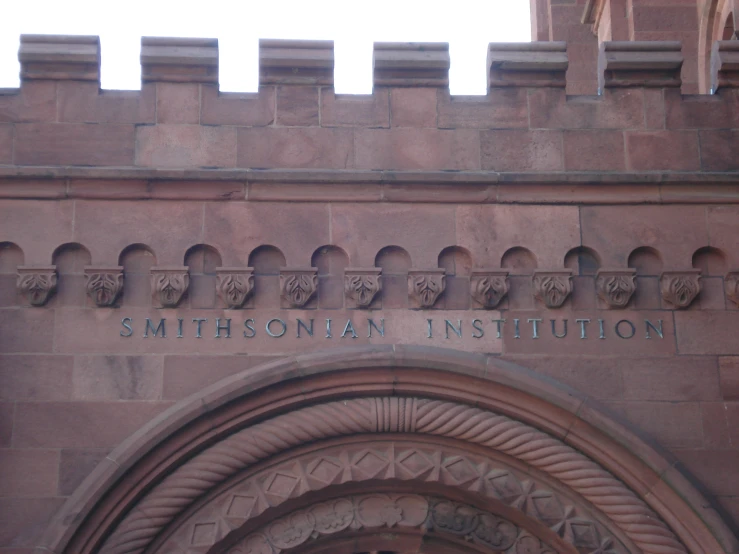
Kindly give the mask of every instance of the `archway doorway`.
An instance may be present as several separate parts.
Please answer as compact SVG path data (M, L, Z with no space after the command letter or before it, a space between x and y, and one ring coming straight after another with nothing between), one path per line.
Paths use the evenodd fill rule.
M229 378L170 410L125 443L83 485L58 516L40 546L57 554L230 554L294 552L503 552L510 554L714 553L737 548L736 538L671 460L582 396L525 369L494 358L432 348L390 346L352 349L328 353L293 357Z

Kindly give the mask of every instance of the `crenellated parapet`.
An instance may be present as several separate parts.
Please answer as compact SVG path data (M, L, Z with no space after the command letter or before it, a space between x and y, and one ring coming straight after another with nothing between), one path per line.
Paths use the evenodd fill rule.
M285 196L288 183L319 183L323 186L362 182L372 198L416 201L429 195L404 184L437 183L455 187L456 193L485 202L563 201L562 190L543 196L534 192L537 186L572 183L567 201L583 201L589 195L581 186L598 183L604 189L625 184L637 186L643 202L662 202L686 184L704 183L710 199L735 202L739 197L739 98L735 41L718 42L713 53L715 95L683 95L679 89L683 55L678 42L602 42L599 64L600 96L567 96L566 87L572 67L569 45L563 42L489 44L487 60L488 90L485 96L453 96L448 90L449 49L444 43L375 43L373 88L372 95L337 95L333 88L334 51L332 41L260 40L260 87L257 93L223 93L218 90L218 40L143 37L141 55L143 85L140 91L99 90L100 46L98 38L24 35L20 45L22 87L0 92L0 197L193 198L267 200ZM614 202L635 199L613 191ZM342 198L341 187L331 186L331 196ZM291 188L287 196L300 200L299 188ZM184 185L206 179L219 185Z

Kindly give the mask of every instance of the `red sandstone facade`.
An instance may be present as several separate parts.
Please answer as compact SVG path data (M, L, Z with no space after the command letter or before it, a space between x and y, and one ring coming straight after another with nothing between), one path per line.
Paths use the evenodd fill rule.
M532 0L534 44L490 44L486 97L452 97L448 91L448 49L443 45L377 44L372 96L337 96L333 89L333 45L329 42L261 41L259 93L219 93L216 40L143 39L141 92L99 91L99 42L93 37L22 37L22 86L0 96L0 554L229 554L293 552L504 552L508 554L739 553L739 41L734 41L736 7L731 0Z

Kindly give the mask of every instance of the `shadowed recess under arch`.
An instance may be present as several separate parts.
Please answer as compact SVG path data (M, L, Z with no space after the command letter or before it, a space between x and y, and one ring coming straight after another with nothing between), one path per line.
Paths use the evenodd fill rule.
M628 256L628 267L636 269L637 275L650 276L658 276L662 272L663 266L662 257L658 250L647 246L635 248Z
M438 267L446 269L446 276L469 276L473 265L472 257L469 251L463 247L455 246L450 246L443 249L438 256Z
M52 264L56 266L58 277L57 292L55 297L57 302L62 305L69 305L84 306L86 302L86 279L84 273L84 268L91 264L91 255L88 249L79 243L67 243L57 247L52 256Z
M696 250L692 257L692 267L696 269L702 269L702 276L722 276L727 272L728 266L726 256L722 250L714 247L707 246Z
M13 242L0 242L0 306L9 306L15 304L18 298L18 288L16 284L17 278L17 267L24 265L24 254L21 248Z
M334 309L342 308L344 304L344 271L348 264L348 256L342 248L332 245L324 245L315 250L311 257L311 267L316 267L318 271L318 287L317 292L319 308Z
M151 305L151 287L150 268L157 265L156 255L148 245L137 243L128 246L121 251L118 261L118 265L124 267L124 287L121 301L123 306L136 306L145 307Z
M251 251L248 260L248 266L254 268L255 275L278 275L281 268L286 266L286 258L280 249L271 245L260 245Z
M531 251L524 247L517 246L509 249L504 253L501 259L501 267L505 269L509 269L512 274L532 274L537 267L537 262L536 257Z
M573 275L595 275L601 266L600 257L593 249L583 246L579 246L572 249L565 255L564 262L565 267L573 270Z
M219 252L212 246L205 244L199 244L189 248L184 257L184 264L189 268L190 282L188 290L188 296L191 308L213 308L216 304L216 268L222 266L222 260Z

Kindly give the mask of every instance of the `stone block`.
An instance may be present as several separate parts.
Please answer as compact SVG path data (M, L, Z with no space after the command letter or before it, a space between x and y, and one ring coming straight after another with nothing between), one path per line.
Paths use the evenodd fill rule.
M739 42L734 41L718 41L714 43L711 54L711 83L712 91L715 92L722 88L739 88Z
M675 313L675 321L678 344L681 354L708 355L739 355L739 311L702 311L681 311Z
M671 206L631 206L628 210L613 206L586 206L581 209L582 242L597 252L604 267L627 267L629 255L637 248L648 246L658 250L665 269L670 269L690 266L694 252L709 243L705 225L705 210L702 206L675 205ZM637 292L642 284L637 280Z
M20 549L26 548L30 549L37 546L39 538L43 533L52 517L61 507L66 499L53 495L49 495L45 497L29 498L0 498L0 545L11 545ZM27 554L28 551L21 550L19 554Z
M63 81L58 83L57 94L59 121L73 123L154 123L156 108L156 91L153 85L143 85L141 91L127 91L101 90L98 83L78 81Z
M163 361L160 356L123 356L108 355L104 356L76 356L74 362L73 380L74 398L82 400L157 400L161 398L162 385Z
M391 88L390 93L391 125L395 127L424 127L437 128L437 90L432 88L418 87L409 87L407 88Z
M137 128L136 137L136 165L140 166L178 168L217 167L236 167L236 129L232 127L160 124L155 126L142 126Z
M681 69L683 64L682 47L680 41L625 41L623 42L603 42L600 47L598 73L600 90L609 87L681 87Z
M160 82L164 81L177 82L218 83L218 40L205 38L142 37L140 58L141 66L142 82Z
M171 403L161 402L51 402L35 403L21 402L16 404L16 421L14 431L14 447L23 448L112 448L168 407Z
M57 115L57 97L56 93L58 83L51 81L30 81L25 83L21 89L0 89L0 122L35 122L42 121L49 122L56 121Z
M62 449L60 453L58 485L58 494L62 496L70 496L84 480L106 456L110 449Z
M298 86L290 85L288 86L278 86L276 96L276 125L285 126L298 126L303 127L319 125L320 120L319 115L319 88L312 86Z
M481 132L481 161L483 169L498 171L564 171L564 165L562 132L551 130L491 130Z
M450 66L449 47L448 43L387 43L375 42L373 50L373 86L410 86L447 87L449 83L448 75Z
M739 131L735 130L717 130L715 131L700 131L699 134L701 154L701 163L703 171L735 171L739 170L739 156L736 155L739 150Z
M723 356L719 358L719 373L722 398L725 400L739 400L739 356Z
M169 201L141 202L126 200L77 200L75 211L76 220L75 231L77 240L88 248L93 259L101 263L116 264L122 251L131 244L144 244L155 254L157 262L162 265L182 264L186 250L202 241L202 205L196 202ZM125 227L126 233L118 232Z
M126 124L102 124L94 125L67 123L29 123L15 125L15 163L21 165L74 165L97 166L133 166L134 152L134 126Z
M224 356L170 355L164 357L164 375L163 398L167 400L179 400L197 392L222 379L267 362L273 359L272 357L247 355L235 356Z
M58 450L33 449L1 449L0 454L0 497L9 497L54 496L57 490L57 482L59 462L59 454Z
M712 95L684 95L677 89L668 89L663 91L666 111L666 128L671 129L697 129L701 130L714 129L725 129L739 126L739 91L725 89L720 93Z
M624 365L621 357L603 356L532 356L524 354L505 355L504 359L531 369L541 374L548 376L585 394L597 399L611 401L623 399L623 386L622 373Z
M51 80L77 80L100 81L100 42L98 36L26 35L21 35L18 57L21 65L20 75L22 80L38 79Z
M356 167L360 169L439 170L471 170L480 169L480 134L473 130L445 130L397 128L388 130L378 129L364 129L355 131L354 145L355 149Z
M25 400L69 400L72 396L72 374L73 360L72 356L50 355L7 355L0 355L0 400L16 401Z
M0 351L7 354L14 353L51 353L53 345L53 317L49 317L49 312L44 308L21 310L7 309L0 310Z
M281 40L277 39L260 39L259 44L259 85L276 84L304 84L333 86L334 77L334 41Z
M74 218L74 209L72 201L42 202L31 200L0 200L0 210L4 214L0 219L0 236L18 245L23 250L26 265L43 266L50 264L53 252L59 245L73 240ZM28 221L43 221L44 225L27 225Z
M456 241L452 243L462 246L470 251L477 267L500 267L503 256L510 249L518 247L527 249L533 253L535 267L562 267L565 254L572 248L580 244L579 212L575 206L474 205L461 205L456 208ZM547 229L550 231L543 234L540 229Z
M663 131L643 132L625 132L628 165L626 169L634 171L695 171L700 170L700 154L698 140L698 133L693 131Z
M604 91L602 96L567 97L564 90L553 88L540 88L529 92L530 125L532 129L636 129L642 129L645 125L644 107L645 107L643 90L637 89L609 89Z
M526 89L513 87L491 88L486 96L451 96L445 91L439 91L438 112L438 128L506 129L529 128L528 98Z
M377 88L371 96L355 95L336 95L332 89L325 88L321 90L321 125L325 127L342 126L385 128L390 127L390 113L389 90L385 88ZM435 99L434 101L433 115L435 123Z
M565 77L568 67L567 44L563 42L547 42L509 43L489 43L487 57L488 87L510 86L529 87L547 86L566 87Z
M716 357L690 356L680 356L674 359L644 358L632 360L622 368L623 380L623 397L628 400L675 402L696 401L716 401L721 399L717 369L717 361Z
M279 249L289 265L298 266L309 265L312 253L321 246L331 243L330 235L329 208L322 204L298 203L257 203L210 203L205 206L204 215L204 241L218 250L221 254L224 264L244 267L248 265L250 252L261 245L271 245ZM254 290L255 301L265 294L256 282ZM269 302L274 308L280 296L274 296Z
M664 446L672 448L694 448L703 446L703 423L700 404L692 402L669 403L665 402L609 402L608 406L624 417L638 428L649 434Z
M376 267L376 256L380 250L391 245L399 246L407 252L414 266L429 267L437 267L439 253L450 244L463 244L455 240L454 206L441 205L427 206L422 214L413 204L387 204L381 211L372 205L336 204L331 208L331 221L332 243L342 248L348 255L353 266L362 267ZM358 228L373 230L363 237L361 247L354 238ZM383 307L386 307L384 299L388 284L387 271L383 271ZM407 285L403 275L403 289L407 298Z
M565 131L563 136L564 150L564 166L567 171L621 171L625 170L624 136L622 132L606 130L572 130Z
M14 416L15 402L0 402L0 447L10 447L12 440L13 429L14 423Z
M298 128L243 128L238 130L237 139L237 163L238 167L259 168L297 168L346 169L354 166L352 131L348 129Z
M0 164L12 164L13 156L13 126L9 124L0 124Z
M175 83L161 82L155 84L156 96L156 115L157 123L186 124L200 124L200 85L193 83Z
M201 85L201 107L200 122L204 125L224 125L263 126L270 125L274 122L275 114L275 87L260 87L258 93L245 93L219 92L217 86L209 85Z
M732 469L739 467L739 450L691 449L675 450L675 454L682 464L713 494L725 496L739 496L739 478Z

